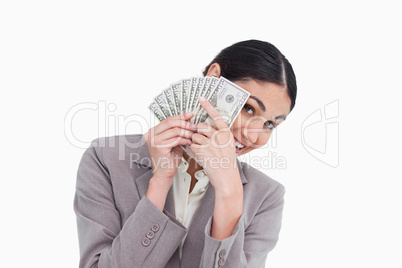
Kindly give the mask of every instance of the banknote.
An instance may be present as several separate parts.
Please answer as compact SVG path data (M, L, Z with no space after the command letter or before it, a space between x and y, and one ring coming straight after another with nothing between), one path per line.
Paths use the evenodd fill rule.
M204 95L203 96L204 98L209 99L210 96L213 91L216 87L218 82L219 82L220 79L216 78L217 77L212 77L211 80L211 82L207 90L206 90Z
M199 103L199 97L201 96L208 100L211 104L219 113L230 128L249 97L250 93L244 89L223 77L218 78L212 77L192 77L172 83L170 87L163 90L160 94L155 97L153 102L148 107L158 120L162 121L169 117L188 112L192 112L193 116L189 121L195 124L205 122L215 127L213 120ZM188 146L180 146L189 156L194 157Z
M164 93L163 92L161 93L155 97L154 101L158 106L159 110L165 115L165 118L172 116L171 112Z
M195 88L194 94L192 97L191 103L189 107L189 111L195 111L195 108L199 102L198 99L200 95L200 93L204 85L205 79L204 77L199 77L201 78L198 78L197 84ZM195 116L193 116L190 120L190 122L194 123Z
M231 126L246 102L250 95L250 93L239 86L235 84L223 77L222 76L218 82L216 87L209 97L208 100L211 104L220 114L228 126L231 127ZM197 121L194 123L206 122L213 125L213 121L204 109L201 111L197 112Z
M159 108L155 101L153 101L148 107L160 122L164 120L165 118L166 120L166 118L163 113Z
M198 82L198 78L196 77L192 77L191 80L188 94L188 98L186 106L186 111L190 112L190 106L192 102L192 100L194 96L195 90L197 86Z
M176 111L172 94L171 88L170 87L164 90L163 89L163 93L165 97L167 103L171 114L173 116L177 115Z
M182 79L181 82L181 94L182 92L181 101L181 109L182 113L186 113L187 111L187 105L189 89L191 81L191 79Z
M209 101L212 96L212 94L216 88L219 81L220 81L219 79L215 77L211 77L211 80L208 86L204 92L201 96L202 96ZM201 106L199 103L194 113L196 116L195 120L194 121L196 124L198 121L202 111L203 111Z
M183 113L182 110L181 100L182 96L182 92L181 81L178 81L178 82L171 84L171 91L173 96L173 100L175 112L176 115Z
M198 98L201 96L205 96L205 93L210 85L212 77L204 77L204 85L203 83L202 87L198 93L197 100L194 108L193 109L194 114L196 114L199 109L200 105Z

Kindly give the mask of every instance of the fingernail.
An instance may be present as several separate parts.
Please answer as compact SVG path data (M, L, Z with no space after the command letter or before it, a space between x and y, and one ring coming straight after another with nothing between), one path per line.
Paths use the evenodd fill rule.
M194 114L191 112L189 112L185 114L186 118L188 116L190 116Z
M191 127L195 129L197 129L197 125L195 124L191 124Z
M206 99L204 97L200 96L199 99L200 102L204 102Z

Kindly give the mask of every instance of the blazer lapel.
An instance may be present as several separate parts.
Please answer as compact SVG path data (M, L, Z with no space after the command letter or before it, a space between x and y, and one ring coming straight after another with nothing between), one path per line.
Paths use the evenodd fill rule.
M193 267L195 263L200 263L204 245L205 233L205 227L210 217L213 215L215 199L215 191L213 186L210 184L200 205L200 206L194 216L185 241L183 247L183 251L181 263L181 267ZM147 170L145 171L134 180L136 184L140 198L141 198L145 195L149 185L149 182L153 175L153 171L150 159L150 155L146 144L144 140L141 147L137 149L136 153L138 153L140 157L135 162ZM166 198L165 208L169 213L175 217L175 213L173 193L173 189L171 187ZM237 163L241 180L244 185L248 182L243 172L241 162L237 159ZM178 257L178 249L175 254L176 260Z
M187 236L183 245L182 259L181 264L182 267L194 267L194 263L200 263L204 245L205 231L205 227L210 217L213 215L215 199L215 191L213 186L209 184L208 188L201 202L200 206L194 216L188 232Z
M200 263L202 254L203 252L205 236L205 227L210 217L213 216L215 200L215 191L213 186L210 183L207 191L201 202L200 206L195 214L191 224L185 241L183 245L182 259L181 263L181 267L194 267L194 263ZM237 160L240 178L243 185L248 183L243 171L242 161Z

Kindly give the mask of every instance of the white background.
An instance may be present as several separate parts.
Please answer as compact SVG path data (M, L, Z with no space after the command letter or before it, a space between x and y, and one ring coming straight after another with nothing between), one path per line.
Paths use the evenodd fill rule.
M84 150L65 136L65 119L70 109L79 104L96 105L105 103L111 110L105 110L107 121L97 113L101 110L86 110L76 114L70 126L76 138L85 143L99 136L129 133L143 133L151 118L147 106L155 95L172 82L195 75L200 76L203 69L221 49L235 42L252 38L270 41L282 51L293 65L298 80L298 94L296 107L285 122L277 129L275 144L252 155L263 157L270 151L287 163L283 169L273 166L261 170L283 184L287 189L282 231L277 246L268 256L267 267L283 268L294 267L402 267L401 252L402 230L400 172L401 129L400 125L401 67L401 16L396 1L277 1L205 1L197 3L162 1L1 1L0 9L1 164L1 194L2 266L13 267L78 267L78 243L73 203L77 167ZM325 132L326 120L306 128L303 123L313 113L334 101L340 105L330 107L337 117L331 119L333 123ZM138 114L147 120L140 124L123 118ZM320 161L327 156L335 167ZM322 152L311 156L311 147ZM112 125L120 117L121 125Z

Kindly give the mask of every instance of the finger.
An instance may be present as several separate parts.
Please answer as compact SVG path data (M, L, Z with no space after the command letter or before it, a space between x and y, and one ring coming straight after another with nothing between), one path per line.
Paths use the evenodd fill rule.
M192 118L193 117L193 113L191 112L187 113L179 114L174 116L168 117L171 119L177 120L175 119L184 120L188 120Z
M190 139L180 137L176 137L166 140L155 146L158 148L171 148L175 147L179 145L188 145L192 144L192 141Z
M202 146L203 145L199 145L194 143L193 144L192 143L190 147L189 147L192 152L197 159L197 154L201 148Z
M175 128L171 128L157 135L157 140L160 141L167 140L171 138L177 137L181 137L191 139L191 138L194 133L192 131L177 127L173 127Z
M177 127L195 131L197 128L197 126L189 122L187 122L193 115L193 113L188 113L184 114L181 114L176 116L170 117L158 124L154 129L154 133L157 135L165 131L170 128Z
M211 117L215 124L218 130L228 129L228 126L219 113L203 96L199 97L199 101L201 105L208 114Z
M209 138L201 134L197 134L199 133L192 135L192 140L193 144L203 145L211 143L210 142Z
M203 150L205 146L206 145L202 145L194 144L194 143L189 147L194 156L196 160L202 160L202 158L204 155Z
M202 134L209 138L212 136L213 132L214 132L217 130L208 124L204 123L199 123L197 126L197 133Z

